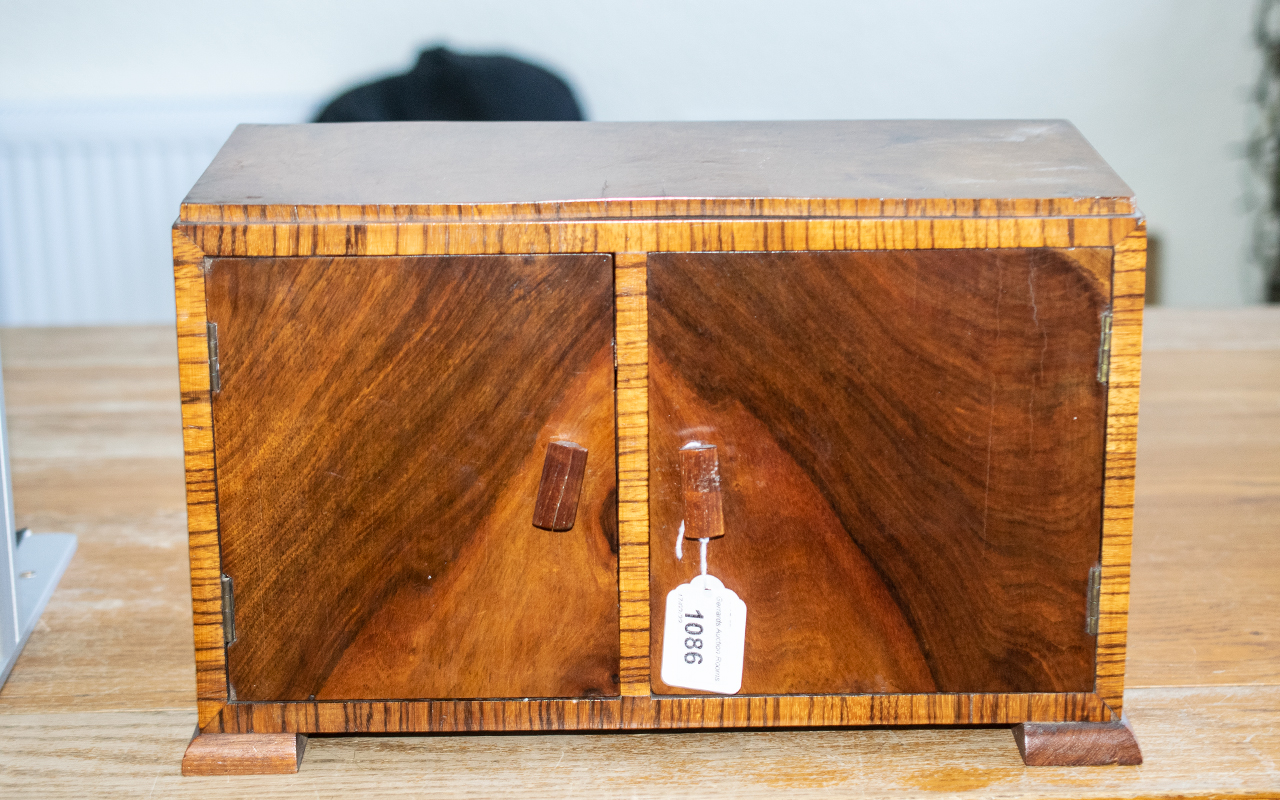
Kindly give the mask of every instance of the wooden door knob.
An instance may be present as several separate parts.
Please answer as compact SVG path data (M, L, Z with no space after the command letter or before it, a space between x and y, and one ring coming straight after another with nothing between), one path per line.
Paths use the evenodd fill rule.
M533 526L553 531L566 531L572 529L584 477L587 449L573 442L562 441L549 443L547 450L533 516Z
M680 452L684 507L685 539L718 538L724 536L724 527L717 451L714 445L695 442L684 446Z

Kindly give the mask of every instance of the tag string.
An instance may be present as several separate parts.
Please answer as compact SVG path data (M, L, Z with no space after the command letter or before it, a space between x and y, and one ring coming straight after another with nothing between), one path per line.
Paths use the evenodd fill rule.
M708 573L707 556L709 538L699 538L701 575L705 577ZM676 554L677 560L683 560L683 545L685 537L685 522L682 520L679 526L676 547Z

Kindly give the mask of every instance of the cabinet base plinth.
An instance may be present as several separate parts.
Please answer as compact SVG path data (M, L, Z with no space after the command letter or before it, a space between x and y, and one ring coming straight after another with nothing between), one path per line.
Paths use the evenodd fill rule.
M284 733L280 734L202 734L195 737L187 748L182 761L182 774L188 776L275 774L288 774L298 772L305 748L307 737L300 734Z
M1013 734L1025 764L1029 766L1066 766L1141 765L1143 757L1128 721L1122 720L1117 722L1103 723L1083 722L1049 723L1026 722L1013 727Z

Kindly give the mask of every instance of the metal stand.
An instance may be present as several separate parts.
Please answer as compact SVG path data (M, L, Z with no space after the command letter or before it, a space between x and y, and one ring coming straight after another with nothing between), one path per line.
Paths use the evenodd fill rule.
M31 534L25 529L16 532L13 505L3 398L3 380L0 376L0 514L4 518L0 538L0 686L4 683L76 550L76 536L68 534Z

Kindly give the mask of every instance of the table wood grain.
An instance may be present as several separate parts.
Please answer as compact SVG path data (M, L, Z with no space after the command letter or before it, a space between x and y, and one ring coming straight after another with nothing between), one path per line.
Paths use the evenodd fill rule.
M1147 760L1140 768L1024 768L1009 729L897 729L472 736L312 737L299 775L182 778L179 760L196 721L174 334L166 328L1 330L18 524L40 531L70 531L80 536L80 549L0 696L0 793L1 797L206 796L211 790L261 798L347 794L395 797L729 796L986 797L1273 797L1280 793L1280 481L1280 309L1202 312L1149 309L1141 416L1126 710Z

